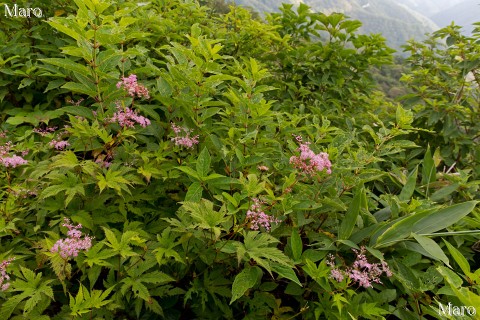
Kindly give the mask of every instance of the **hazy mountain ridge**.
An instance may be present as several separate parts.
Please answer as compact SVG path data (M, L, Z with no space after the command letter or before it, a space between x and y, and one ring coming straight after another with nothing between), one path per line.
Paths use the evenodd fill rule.
M460 3L466 0L394 0L396 3L404 5L411 9L422 14L427 17L431 17L437 13L443 11Z
M472 24L480 21L480 0L466 0L462 2L448 8L448 9L438 12L430 18L434 21L441 27L447 26L453 21L457 24L462 26L465 33L469 34L474 30Z
M425 34L435 31L438 27L435 23L428 18L414 10L409 6L405 4L406 0L303 0L302 2L311 7L314 11L327 13L336 12L341 12L345 14L350 18L360 20L363 25L360 31L362 33L380 33L386 38L389 45L393 48L401 51L400 46L406 43L409 39L414 38L417 40L421 40L425 38ZM281 1L269 0L236 0L235 3L250 6L259 12L268 11L278 11L278 6L283 2L297 5L301 1L296 0L285 0Z

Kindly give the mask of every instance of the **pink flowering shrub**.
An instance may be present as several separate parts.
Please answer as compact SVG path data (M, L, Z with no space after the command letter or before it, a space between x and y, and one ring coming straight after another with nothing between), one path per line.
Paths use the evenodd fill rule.
M49 143L49 145L57 150L63 150L68 146L70 145L68 141L64 141L62 140L58 141L54 139Z
M10 286L10 281L9 283L10 277L7 273L7 268L11 263L14 259L15 258L11 258L6 260L5 260L0 263L0 290L2 291L6 291Z
M144 128L150 125L151 123L149 119L139 115L134 111L127 107L123 108L122 106L117 103L117 110L114 114L110 121L112 123L118 123L121 127L126 128L134 128L135 124L138 124Z
M382 38L352 33L360 25L341 16L310 11L305 4L272 12L267 23L251 18L250 12L238 6L225 15L200 5L209 1L152 1L138 6L131 1L36 1L49 6L46 19L7 19L0 28L0 160L0 257L21 256L21 264L0 264L1 289L0 300L0 319L273 319L333 319L394 318L417 319L433 316L430 304L446 297L450 284L438 274L447 260L438 253L443 249L452 269L464 283L456 285L459 292L479 293L472 262L475 233L459 235L457 253L444 245L453 237L449 232L476 228L474 220L478 214L478 140L464 120L475 121L475 111L449 122L444 131L459 135L472 150L443 148L441 131L444 114L458 108L446 101L419 103L412 97L405 108L375 92L369 69L384 73L379 62L392 60ZM479 91L475 79L465 82L461 74L474 74L479 63L463 63L460 72L440 68L449 80L462 79L464 90L445 90L466 112L476 99L464 100L459 96ZM438 109L436 126L419 130L415 112L424 108ZM370 257L364 248L351 252L352 243L396 258L391 266ZM440 241L436 251L427 240L414 243L420 234L433 234L432 241ZM422 135L433 137L430 152L420 148ZM451 166L458 176L438 175L439 166ZM438 278L434 284L420 283L427 277ZM477 61L478 56L466 54L465 61ZM464 254L468 263L451 259ZM17 0L18 6L28 6L28 0ZM394 282L385 278L393 273L398 274ZM426 97L436 89L427 85Z
M57 127L47 127L45 128L34 128L33 131L34 132L42 136L47 136L47 135L56 131Z
M67 238L63 239L59 239L53 246L50 250L53 253L58 252L63 259L68 259L72 258L77 257L80 251L86 251L90 249L92 245L92 238L89 236L84 236L82 239L82 234L81 230L82 226L81 224L75 225L71 224L69 218L64 218L64 223L61 225L68 228Z
M323 152L316 154L310 149L310 142L303 142L301 136L296 136L296 141L300 144L297 150L301 154L298 156L292 156L290 159L290 164L304 174L308 176L313 176L315 173L324 171L325 170L327 174L331 174L331 163L329 159L329 155L327 153Z
M362 246L360 250L352 249L356 253L356 258L352 265L343 269L336 267L334 256L330 254L326 264L331 267L331 277L338 282L342 282L346 276L354 283L362 287L367 288L373 287L371 283L382 283L380 277L383 273L388 277L392 277L392 273L389 268L387 263L384 260L380 263L372 263L368 261L366 255L365 256L366 248Z
M131 74L131 75L127 77L123 77L120 79L122 80L117 83L117 88L122 88L128 92L128 93L131 97L135 97L136 96L140 98L143 97L147 99L149 98L149 93L147 88L137 83L137 77L135 74Z
M257 198L253 198L253 203L250 207L246 214L246 218L249 226L251 230L258 230L263 227L267 232L271 230L271 224L274 223L278 224L281 221L274 217L267 214L263 211L262 206L263 202Z
M193 146L199 143L199 135L191 136L191 133L194 131L191 129L185 128L178 126L174 123L172 121L171 126L171 127L174 132L175 136L170 140L172 141L178 146L184 147L188 149L189 149L193 148Z
M28 163L28 161L24 159L20 156L15 155L11 156L9 155L10 151L13 146L11 142L7 142L4 146L0 146L0 164L7 168L12 167L10 168L14 168L18 166L23 165Z

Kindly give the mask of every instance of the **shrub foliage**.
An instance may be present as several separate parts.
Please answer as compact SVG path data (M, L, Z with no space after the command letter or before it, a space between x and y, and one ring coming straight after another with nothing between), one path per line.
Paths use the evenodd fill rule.
M466 38L454 25L439 31L424 43L408 43L410 67L402 78L411 93L394 103L377 90L370 70L393 62L392 53L381 36L357 34L360 23L338 14L312 13L307 6L282 5L281 12L267 16L265 22L252 18L250 11L234 6L224 14L193 1L153 0L148 2L91 0L41 1L17 1L18 6L41 8L44 18L3 18L0 36L0 278L0 319L187 319L361 319L443 319L441 305L480 306L477 243L480 221L477 207L479 166L479 31Z

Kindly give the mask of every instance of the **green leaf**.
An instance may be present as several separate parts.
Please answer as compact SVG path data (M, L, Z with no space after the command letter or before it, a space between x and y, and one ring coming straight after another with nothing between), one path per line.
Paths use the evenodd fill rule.
M402 190L399 196L399 200L401 201L405 201L409 200L412 196L415 190L417 176L418 170L418 165L409 175L406 183L402 189Z
M81 106L67 106L59 109L60 110L72 115L79 116L89 119L93 119L94 117L91 109Z
M290 240L290 244L293 256L294 261L299 261L301 258L302 253L303 249L303 245L301 237L297 229L295 227L292 231L292 232Z
M302 268L309 276L325 290L328 292L332 291L329 281L330 269L326 264L324 259L318 266L308 258L305 260L305 264Z
M76 40L80 40L78 39L82 36L81 35L68 26L66 26L54 20L50 20L46 22L48 23L48 24L57 30L66 34ZM56 19L59 20L61 19Z
M13 312L19 303L29 295L24 294L20 294L11 297L6 301L2 301L2 305L0 311L0 318L3 319L10 319L10 317Z
M54 80L49 82L47 87L44 92L45 93L49 91L57 88L61 86L66 83L66 81L62 79L58 80Z
M242 270L235 278L232 287L232 297L230 303L230 305L235 301L245 294L246 291L254 286L258 279L262 274L262 270L255 266L253 267L248 267Z
M433 257L438 260L444 262L448 267L449 265L450 267L448 258L440 247L436 242L429 238L424 236L413 233L413 236L422 247L427 252Z
M43 189L43 190L40 195L40 199L43 199L54 196L60 192L64 191L65 190L65 186L63 185L53 185Z
M52 160L54 160L52 164L52 168L58 168L60 167L73 169L74 168L79 164L77 157L74 152L67 150L69 151L65 151L58 155L52 158Z
M27 78L23 78L21 82L18 88L18 89L22 89L26 87L31 85L31 84L35 82L35 79Z
M352 233L357 220L362 202L362 197L365 192L363 185L356 190L354 198L350 205L340 226L338 238L342 240L346 240L350 237Z
M470 277L471 272L470 267L470 265L467 260L461 253L461 252L444 239L444 243L445 243L450 253L463 272L466 276Z
M430 146L428 146L423 160L422 167L422 184L426 185L431 183L435 181L436 177L436 168L433 157L432 158Z
M224 210L216 211L213 208L213 204L210 200L203 199L199 202L184 202L183 207L185 209L189 212L192 218L197 222L199 227L205 229L212 229L217 226L229 219Z
M185 201L192 202L198 202L201 200L202 196L203 188L199 182L193 182L189 187L187 193L185 197Z
M470 213L474 209L478 202L479 201L469 201L464 203L456 204L451 206L434 212L430 214L423 218L417 223L413 225L412 232L422 235L423 234L433 233L448 227L452 225Z
M122 168L118 170L111 169L106 172L105 176L102 174L98 174L96 177L98 181L97 182L101 192L107 187L115 190L118 195L122 195L122 191L126 191L128 194L132 194L129 188L132 184L131 179L127 180L128 177L125 176L126 173L132 169L128 168Z
M200 180L198 173L191 168L189 167L183 166L181 167L175 167L179 170L183 172L197 180Z
M444 278L453 288L460 288L463 283L463 281L455 272L450 269L443 266L439 266L438 265L437 270Z
M400 129L401 128L409 128L412 123L414 119L413 111L404 109L401 105L398 105L397 109L396 110L396 121Z
M454 184L449 185L440 189L435 192L430 196L430 200L437 202L443 199L457 190L460 186L458 183L454 183Z
M73 62L73 61L69 59L57 58L45 58L43 59L39 59L45 63L57 66L65 69L71 71L76 72L83 75L87 75L90 74L91 70L87 67L81 64Z
M74 82L68 82L61 87L62 88L63 88L71 91L77 93L85 94L93 98L97 97L97 92L91 88L83 84Z
M384 230L380 236L376 239L374 247L377 248L389 246L410 236L411 233L415 233L421 235L430 234L453 225L472 211L478 202L476 201L469 201L438 210L433 210L433 209L422 211L400 219Z
M275 263L290 267L293 267L293 262L281 251L275 247L271 247L270 245L278 242L278 240L270 235L256 231L248 231L244 238L244 250L245 256L250 257L247 261L252 258L256 263L264 268L271 274L271 267L272 263Z
M198 157L196 165L196 171L201 178L207 177L208 173L210 169L211 158L207 148L205 147L202 151Z
M302 285L299 280L297 276L292 268L284 265L273 263L271 265L272 271L276 272L278 275L292 281L302 287Z

